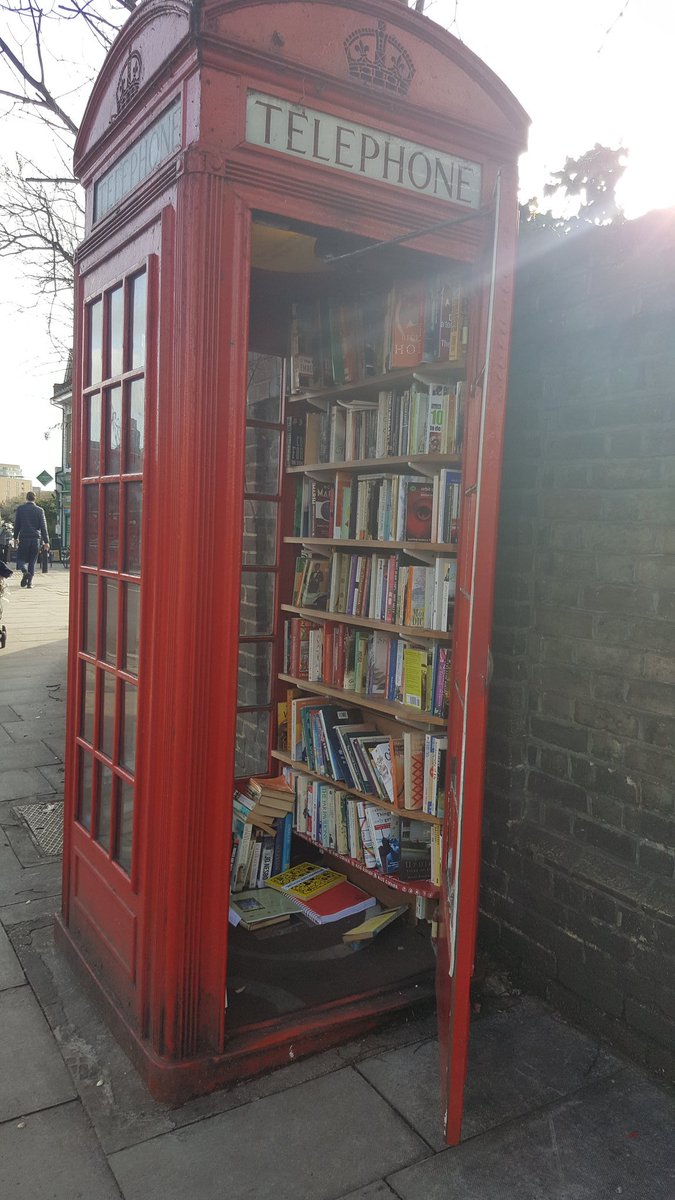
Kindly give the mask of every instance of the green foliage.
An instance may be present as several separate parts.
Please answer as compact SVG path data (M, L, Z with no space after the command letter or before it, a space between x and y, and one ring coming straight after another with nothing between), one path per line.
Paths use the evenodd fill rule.
M520 225L550 230L562 235L577 232L589 224L599 226L623 221L623 213L616 200L615 189L626 168L626 151L622 148L612 149L597 143L590 149L576 159L568 156L562 169L552 173L550 181L544 186L543 194L547 197L561 195L566 198L579 198L581 202L575 215L566 217L554 216L551 210L540 212L538 200L535 196L520 206Z
M56 492L42 492L37 503L44 509L50 538L54 538L56 522L58 515L58 504ZM25 496L19 494L0 505L0 519L13 524L17 507L24 502Z

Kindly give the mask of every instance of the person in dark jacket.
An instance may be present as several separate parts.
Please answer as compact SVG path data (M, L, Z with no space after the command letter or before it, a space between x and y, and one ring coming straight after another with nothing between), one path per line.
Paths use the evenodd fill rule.
M17 507L14 524L14 539L17 546L17 569L22 571L21 587L31 588L35 564L41 541L43 548L49 548L49 539L44 510L35 503L35 494L30 490L26 495L26 502Z

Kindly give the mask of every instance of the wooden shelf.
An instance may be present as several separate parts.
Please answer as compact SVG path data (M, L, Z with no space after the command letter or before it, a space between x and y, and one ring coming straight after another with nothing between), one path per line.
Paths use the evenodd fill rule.
M399 549L412 553L424 552L439 557L457 557L457 545L449 543L437 543L414 541L396 541L323 538L295 536L288 536L283 538L284 543L319 547L323 546L350 549L375 550L382 552Z
M310 402L316 400L347 399L380 390L391 389L411 382L416 375L435 382L460 380L466 373L466 363L434 362L423 362L412 366L395 370L376 376L371 376L348 384L336 385L324 388L307 389L302 392L289 395L286 401L291 403Z
M325 856L336 863L345 863L363 874L364 878L373 878L397 891L412 895L417 895L429 899L436 899L439 895L439 887L429 880L420 880L402 881L396 877L374 869L366 868L363 863L346 855L342 855L325 847L309 835L294 828L294 835L317 848Z
M323 462L285 467L286 473L312 473L342 471L348 473L367 473L384 470L390 471L400 468L404 471L407 467L428 466L442 468L453 464L460 468L462 456L436 453L388 457L330 462Z
M420 726L434 726L447 727L447 718L433 715L395 701L389 701L376 696L370 696L338 688L322 683L300 679L281 672L277 678L303 691L336 699L350 705L367 708L373 711L380 712L405 724Z
M288 752L273 750L271 753L273 758L294 770L320 782L328 785L356 799L370 803L395 815L436 825L442 825L444 819L418 810L400 809L378 797L366 794L349 787L341 781L336 780L329 776L319 774L309 769L306 764L293 760Z
M420 638L438 641L452 641L452 632L426 629L417 627L391 623L381 620L364 617L298 607L291 605L283 604L279 607L284 612L311 620L341 623L398 634L411 638Z

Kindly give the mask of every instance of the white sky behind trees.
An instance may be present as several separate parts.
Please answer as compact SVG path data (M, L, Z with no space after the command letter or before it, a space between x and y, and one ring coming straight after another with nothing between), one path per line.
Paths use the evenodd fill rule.
M629 219L652 209L675 206L675 160L670 133L675 32L675 0L563 0L534 4L529 0L427 0L426 15L457 35L507 84L532 118L528 153L521 159L521 199L538 196L544 208L543 189L552 172L561 169L568 155L578 156L598 142L615 148L621 145L628 151L628 167L616 193ZM62 380L66 356L51 345L47 332L47 305L33 294L19 259L0 259L0 358L3 380L0 432L0 462L17 462L31 479L45 468L53 475L60 458L60 433L54 428L46 441L45 433L58 424L59 412L48 403L54 383ZM90 87L76 88L102 60L91 39L77 37L74 23L52 23L44 35L56 58L49 73L64 108L79 121ZM14 113L1 122L0 156L5 163L19 150L47 173L64 174L51 133L37 125L34 117ZM3 12L0 21L8 29L13 17ZM7 86L0 67L0 87Z

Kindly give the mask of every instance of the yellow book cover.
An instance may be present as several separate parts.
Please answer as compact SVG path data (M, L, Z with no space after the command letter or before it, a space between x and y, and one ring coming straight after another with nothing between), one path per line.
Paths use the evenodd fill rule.
M301 901L310 900L320 895L346 880L346 876L328 868L324 868L317 873L284 889L289 895Z
M304 862L296 865L279 874L273 876L267 881L267 885L284 891L293 885L318 873L323 869L315 863Z

